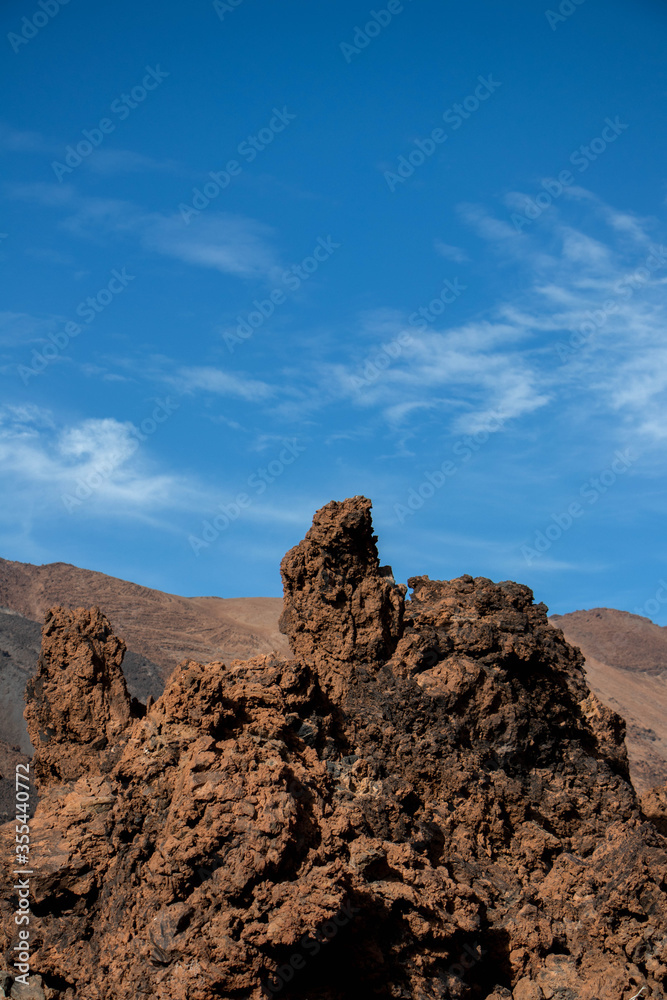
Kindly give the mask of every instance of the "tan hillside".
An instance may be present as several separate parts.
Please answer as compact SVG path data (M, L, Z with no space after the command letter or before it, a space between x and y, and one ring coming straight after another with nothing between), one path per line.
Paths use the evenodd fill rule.
M659 784L667 784L667 629L652 623L649 619L626 612L604 608L551 616L550 621L563 631L568 642L580 648L586 659L585 668L589 685L601 700L620 714L627 722L627 739L633 783L640 793Z

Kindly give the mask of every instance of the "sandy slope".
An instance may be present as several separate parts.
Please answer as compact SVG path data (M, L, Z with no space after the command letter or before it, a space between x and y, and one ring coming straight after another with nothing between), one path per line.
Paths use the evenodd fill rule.
M552 617L550 621L563 631L568 642L579 647L586 658L586 670L589 684L601 700L623 716L627 723L627 739L633 782L640 793L667 781L667 629L656 625L646 618L615 609L599 608Z
M95 572L60 563L37 566L0 559L0 605L18 612L29 619L41 622L47 608L56 604L72 607L99 605L131 650L140 653L159 666L164 680L176 664L187 656L205 662L217 659L245 658L273 650L287 651L286 639L278 632L277 623L282 603L280 598L241 598L225 599L214 597L187 598L165 593Z

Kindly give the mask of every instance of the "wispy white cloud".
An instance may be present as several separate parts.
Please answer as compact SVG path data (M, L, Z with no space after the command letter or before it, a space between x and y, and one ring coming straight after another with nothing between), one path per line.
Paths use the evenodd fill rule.
M96 150L89 158L84 161L85 165L95 172L104 175L131 173L159 172L178 173L182 172L178 164L172 160L159 161L150 156L127 149L103 147Z
M433 559L434 553L447 552L449 566L465 567L465 572L469 572L472 562L475 573L492 575L494 579L506 579L509 573L511 579L524 580L526 575L526 562L519 552L520 542L510 539L499 540L493 536L429 529L424 532L413 528L414 533L409 548L400 541L395 544L395 550L408 565L428 566ZM530 569L533 575L565 571L579 573L603 571L606 567L544 556Z
M147 454L139 451L140 434L131 422L121 422L114 418L88 419L72 426L58 427L49 412L34 406L5 406L0 409L0 459L3 469L5 494L12 500L6 507L4 519L15 518L15 510L30 510L40 517L57 516L81 506L91 513L115 518L153 516L161 511L198 510L205 508L209 494L183 478L157 469Z
M148 212L126 200L80 195L73 185L38 183L6 185L7 194L12 199L31 202L54 208L64 208L67 213L60 225L73 236L101 243L112 238L132 240L144 251L172 258L188 264L247 279L267 279L281 271L280 260L272 245L274 231L270 226L247 217L210 209L196 220L186 225L178 212Z
M613 209L578 188L572 199L551 207L527 233L518 233L506 221L492 217L483 206L464 206L462 212L475 231L519 271L509 291L503 290L495 305L473 320L449 327L433 322L421 331L394 310L377 310L362 315L347 359L313 363L312 392L303 379L300 396L281 404L281 412L304 415L343 398L354 406L381 413L386 424L398 430L440 416L444 433L463 434L485 429L491 420L520 420L553 402L580 419L606 413L619 435L638 434L657 441L667 435L665 330L667 325L664 285L667 281L667 249L653 255L656 223ZM574 222L570 208L580 202L587 205L586 220ZM508 195L508 219L513 197Z
M76 262L72 255L47 247L29 247L25 249L26 256L38 261L59 266L73 267Z
M564 414L606 413L622 435L638 434L655 441L665 437L664 332L667 322L664 288L667 277L667 253L649 268L658 223L607 205L585 189L570 188L521 233L510 224L511 213L525 196L513 191L494 215L484 206L461 205L461 215L505 265L512 264L513 280L499 287L496 303L471 320L448 325L435 318L421 331L396 309L375 308L360 315L354 337L327 330L291 373L286 367L277 383L226 371L215 365L170 365L154 375L187 391L208 392L269 406L278 418L306 420L343 400L401 434L438 415L444 433L471 433L485 426L491 416L507 421L523 419L556 402ZM249 280L269 280L279 266L272 229L255 220L208 209L187 226L177 213L147 212L123 200L83 197L70 185L13 185L11 195L65 211L64 226L78 237L129 240L151 253ZM436 249L451 259L461 259L461 249L436 240ZM408 341L395 347L401 335Z
M167 376L168 380L173 382L180 391L185 392L205 391L228 397L239 398L252 402L264 401L274 394L273 388L265 382L244 376L226 372L218 368L208 366L180 367L173 376Z
M53 144L48 142L39 132L16 129L6 123L0 123L0 148L6 152L25 153L49 153L53 151Z
M24 439L38 436L39 432L45 428L54 428L53 418L49 411L35 404L6 404L0 408L0 439L9 440L19 438Z
M179 165L171 159L162 161L138 152L106 144L97 148L80 162L82 166L95 172L106 175L140 172L183 172ZM0 150L10 153L30 153L48 156L53 161L62 162L65 158L68 141L58 141L46 137L39 132L16 129L6 123L0 123Z
M29 182L8 182L3 186L8 200L13 201L26 202L49 207L72 206L75 199L75 189L70 185L65 184L59 185L53 182L33 181Z
M518 235L517 231L508 221L499 219L486 210L483 206L469 203L462 203L459 207L459 212L463 219L484 239L492 241L505 240L516 240Z
M375 351L368 351L368 330L359 337L365 352L356 362L319 364L315 376L317 390L311 394L304 394L299 402L284 404L289 408L313 409L343 397L355 406L379 410L386 424L397 428L427 411L439 411L445 426L454 434L471 433L488 426L490 417L508 420L534 411L547 403L551 396L537 374L517 349L517 344L530 336L530 328L519 322L479 320L443 331L433 330L419 332L394 318L391 325L383 324L384 339L378 342Z
M492 244L500 255L510 254L523 270L524 280L512 298L497 307L497 312L517 328L540 337L521 349L521 359L533 373L536 383L556 395L570 394L575 385L580 393L577 404L583 420L582 407L588 407L589 415L607 413L621 435L643 435L648 443L667 437L665 398L665 335L667 312L663 289L667 279L667 249L660 243L660 223L608 205L591 192L578 187L565 190L562 202L547 207L533 224L511 240L504 224L489 223L489 215L483 207L471 213L469 205L462 210L479 235ZM573 210L579 203L587 208L583 220L572 222ZM506 196L508 212L518 205L515 194Z
M250 279L266 277L273 273L279 263L269 243L272 233L271 228L255 220L220 212L211 212L186 228L179 214L167 216L152 214L143 218L139 224L142 242L145 248L187 263Z
M464 263L470 260L469 256L462 248L448 244L438 239L434 240L434 248L439 255L449 260L459 263Z
M0 315L0 345L14 347L29 343L35 338L43 336L55 328L55 319L37 317L27 313L8 311L2 311Z

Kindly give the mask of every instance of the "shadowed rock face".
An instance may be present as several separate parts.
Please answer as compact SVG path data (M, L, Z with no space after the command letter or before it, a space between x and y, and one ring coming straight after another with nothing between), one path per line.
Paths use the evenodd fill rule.
M44 652L27 711L34 736L52 726L52 742L35 745L41 798L32 827L33 963L46 1000L209 1000L271 996L334 1000L352 997L471 998L482 1000L627 1000L643 986L661 1000L667 971L666 839L641 811L629 781L623 721L588 692L579 651L569 647L525 586L466 577L446 582L414 577L410 602L379 565L367 499L357 498L322 508L305 540L282 560L286 610L281 621L296 657L270 657L203 665L187 659L175 670L161 699L135 718L117 680L122 650L99 611L54 612L45 626ZM0 926L6 962L10 962L15 901L4 891ZM659 823L664 797L657 796L648 813ZM4 828L3 855L9 858L13 828Z

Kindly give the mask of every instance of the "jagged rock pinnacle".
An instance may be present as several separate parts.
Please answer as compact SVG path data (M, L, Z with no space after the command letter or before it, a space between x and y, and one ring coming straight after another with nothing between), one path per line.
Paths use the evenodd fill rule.
M350 676L355 664L374 664L390 658L402 633L405 587L395 585L390 566L381 568L371 521L371 500L360 496L340 502L331 502L318 511L303 541L288 552L280 564L284 588L284 609L280 621L281 631L288 636L294 655L314 666L324 685L336 691Z
M121 666L126 644L114 635L110 623L98 608L69 610L57 606L48 612L42 631L42 650L36 675L27 684L25 716L30 737L35 748L34 767L36 776L44 783L51 779L69 781L86 772L99 773L100 751L113 744L131 720L131 703Z

